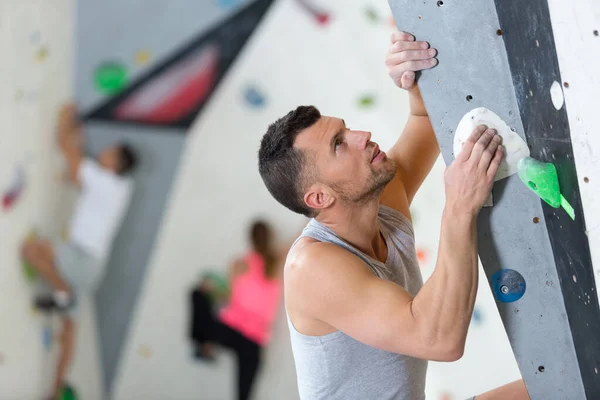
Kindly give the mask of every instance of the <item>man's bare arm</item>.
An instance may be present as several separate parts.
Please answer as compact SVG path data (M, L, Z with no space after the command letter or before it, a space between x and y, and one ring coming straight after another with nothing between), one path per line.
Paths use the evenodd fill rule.
M405 127L397 142L388 152L388 156L396 162L398 169L395 179L387 186L382 196L381 203L396 209L408 215L408 208L420 186L431 170L439 154L439 146L419 90L415 81L416 71L433 67L438 63L434 57L438 51L429 48L429 44L425 42L415 42L412 35L402 32L395 32L391 37L392 44L386 62L389 74L397 86L407 90L409 97L410 113Z
M476 217L491 189L493 178L501 161L503 152L493 133L480 128L474 133L465 147L466 152L448 170L446 175L447 201L443 217L438 258L434 272L414 298L397 284L375 277L362 261L343 249L329 243L316 243L308 245L295 257L291 259L286 278L288 307L293 312L319 320L370 346L393 352L430 360L451 361L461 358L477 290L478 272L476 229Z
M83 141L80 124L77 120L75 107L72 105L66 105L61 111L59 115L57 138L59 145L65 159L67 166L67 176L72 182L77 183L79 167L83 158Z
M409 91L409 95L411 107L411 112L406 125L401 136L387 154L397 162L398 172L399 176L403 182L409 204L411 203L416 193L431 170L440 153L439 145L426 110L418 88L416 87Z

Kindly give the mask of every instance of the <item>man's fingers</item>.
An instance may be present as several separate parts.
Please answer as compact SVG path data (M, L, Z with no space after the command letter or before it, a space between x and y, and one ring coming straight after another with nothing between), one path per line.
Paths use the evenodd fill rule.
M407 71L411 71L415 72L427 69L433 68L438 63L437 59L433 58L429 59L416 61L408 61L402 64L403 68Z
M401 87L405 89L409 89L410 88L414 85L415 81L415 73L411 71L406 71L408 72L404 72L401 78Z
M495 154L489 165L488 169L487 170L487 176L491 179L493 179L497 172L502 161L504 157L504 150L505 150L504 146L500 145L499 145L496 150Z
M429 42L419 41L399 41L390 45L389 50L390 53L396 53L408 50L425 50L430 48Z
M478 164L484 152L496 134L496 130L488 128L481 136L477 141L473 147L471 153L470 160L474 160L476 164Z
M429 49L425 50L407 50L395 53L389 53L386 59L386 65L390 66L390 67L399 65L410 61L429 60L437 55L437 51L434 49Z
M487 147L482 154L479 163L479 167L484 170L488 169L491 161L495 155L497 149L500 145L502 141L502 137L496 134L489 143Z
M469 159L474 146L487 129L487 126L483 125L478 125L469 137L463 146L459 154L454 157L459 160L464 161Z
M427 60L413 61L406 62L402 64L389 69L389 75L397 86L404 87L402 84L402 78L405 73L410 72L415 72L434 67L437 63L437 59L431 59Z
M415 37L412 35L406 32L400 31L394 31L391 35L390 40L392 44L398 41L414 41Z

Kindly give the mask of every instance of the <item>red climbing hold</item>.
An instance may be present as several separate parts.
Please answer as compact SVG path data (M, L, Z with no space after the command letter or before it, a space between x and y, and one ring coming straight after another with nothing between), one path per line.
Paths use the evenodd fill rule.
M318 9L314 5L310 4L307 0L296 0L306 11L310 13L317 22L321 25L327 25L331 18L328 13Z
M24 187L24 183L25 177L24 171L22 167L17 167L14 172L13 178L9 187L3 196L2 201L2 206L4 210L8 210L13 206L20 196Z
M441 394L439 400L453 400L453 396L447 392L445 392Z
M419 262L420 263L424 263L427 259L427 253L426 251L422 249L418 249L417 252L417 258Z
M320 13L316 15L317 22L322 25L326 25L329 21L330 18L328 14L322 13Z

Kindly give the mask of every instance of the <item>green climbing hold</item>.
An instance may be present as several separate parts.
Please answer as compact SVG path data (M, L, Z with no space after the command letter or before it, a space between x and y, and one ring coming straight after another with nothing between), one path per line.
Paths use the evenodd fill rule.
M379 17L376 11L371 7L367 7L366 9L365 7L365 14L368 19L372 22L379 22Z
M375 101L375 99L373 96L367 95L362 97L361 97L359 101L359 105L363 108L368 108L374 105Z
M121 91L127 86L128 78L127 70L121 63L106 63L101 65L96 68L94 77L96 88L103 93L108 94L115 94Z
M58 397L58 400L77 400L78 398L77 393L70 385L66 384L65 384L61 392Z
M228 278L224 276L214 272L209 272L203 275L202 281L209 283L210 289L209 295L214 305L218 305L224 302L228 298L229 294L229 283Z
M32 283L36 281L38 275L36 269L28 262L24 260L22 262L22 270L25 277L28 282ZM35 229L32 229L29 233L27 237L28 240L33 240L37 238L37 235Z
M562 195L560 190L560 186L557 173L556 168L552 163L544 163L536 160L530 157L526 157L517 162L518 174L523 183L528 187L548 204L554 208L562 207L573 220L575 219L574 209Z
M36 271L30 263L26 261L23 261L22 268L23 266L23 273L25 277L28 282L33 283L37 278L37 273Z
M205 278L210 280L218 291L224 291L229 290L229 283L226 277L217 273L213 272L210 272L205 275Z

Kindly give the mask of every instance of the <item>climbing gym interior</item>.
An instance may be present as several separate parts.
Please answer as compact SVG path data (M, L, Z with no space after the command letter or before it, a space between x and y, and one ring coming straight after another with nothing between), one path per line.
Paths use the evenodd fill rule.
M479 285L463 357L455 362L429 362L425 391L426 399L462 400L523 377L532 399L600 399L600 316L596 278L600 273L600 212L594 198L600 189L597 127L600 123L594 95L600 92L600 5L593 0L566 2L559 0L454 0L413 2L406 0L238 0L125 2L117 0L0 0L0 262L0 400L47 400L52 396L65 330L60 312L45 313L35 299L48 298L59 308L61 298L28 263L24 242L47 239L54 243L70 242L73 216L85 192L69 179L70 159L60 138L59 112L65 104L73 103L85 154L103 160L103 149L122 142L135 149L137 164L128 181L132 188L95 290L75 298L77 311L72 358L57 398L87 400L227 400L237 396L236 359L232 352L218 350L214 362L196 358L189 339L190 294L204 276L228 292L227 269L249 248L248 229L257 218L268 222L279 247L289 246L309 221L278 204L266 189L257 170L257 151L268 125L297 106L315 104L323 114L342 117L350 128L369 131L382 149L389 149L401 134L410 112L407 93L394 85L384 64L392 32L399 28L436 47L439 65L417 75L420 90L442 153L410 206L419 265L425 282L435 269L444 203L444 173L475 126L484 123L501 132L509 155L478 220ZM300 399L288 323L281 298L269 341L250 398L263 400ZM55 249L54 258L63 257L79 267L85 259L77 249ZM93 214L98 225L107 215ZM102 201L112 205L116 195Z

